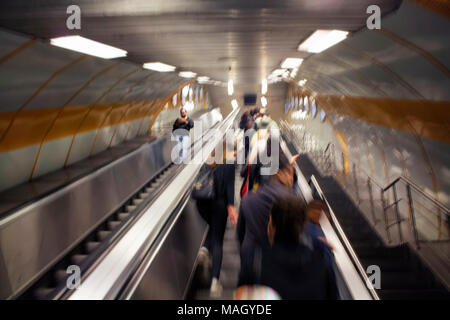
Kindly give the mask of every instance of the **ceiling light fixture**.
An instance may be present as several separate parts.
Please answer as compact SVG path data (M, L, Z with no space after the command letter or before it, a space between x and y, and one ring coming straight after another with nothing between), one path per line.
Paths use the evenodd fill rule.
M197 81L200 83L208 83L210 80L210 78L206 76L199 76L198 78L197 76Z
M228 83L228 94L229 96L233 95L234 91L233 80L229 80Z
M267 92L267 87L268 89L267 84L268 86L267 81L266 79L262 79L261 90L261 92L264 96Z
M288 70L284 69L275 69L271 74L272 77L281 76Z
M302 63L303 61L303 59L299 58L286 58L283 63L282 62L281 68L288 69L298 68Z
M116 58L123 57L127 56L127 51L114 47L95 41L79 36L65 36L51 39L49 44L56 46L90 55L106 59L111 59Z
M265 96L262 96L261 99L261 103L262 107L266 107L267 105L267 100Z
M313 53L319 53L336 44L346 39L349 32L345 31L337 30L317 30L309 37L303 42L299 45L298 50L301 51L305 51Z
M307 80L308 79L302 79L304 80L300 80L298 83L298 85L302 87L303 86L306 84Z
M148 62L150 63L145 63L143 64L143 68L159 72L171 72L175 71L176 67L174 66L159 62Z
M194 78L197 74L193 72L189 71L181 71L180 73L179 71L179 76L185 78Z

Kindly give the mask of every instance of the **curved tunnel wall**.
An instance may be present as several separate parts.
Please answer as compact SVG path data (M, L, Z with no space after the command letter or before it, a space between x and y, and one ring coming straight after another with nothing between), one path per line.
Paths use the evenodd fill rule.
M174 108L181 104L180 99L174 106L171 99L174 94L179 94L186 81L173 73L160 73L142 69L139 65L122 60L105 60L54 47L44 42L1 30L0 35L0 114L0 191L33 179L76 162L136 136L145 134L151 127L154 121L163 108ZM198 95L195 100L202 103L206 97Z
M450 59L449 10L436 5L436 1L404 1L398 10L381 20L381 30L369 30L364 28L341 43L321 53L313 55L304 62L299 71L296 82L291 84L286 105L286 119L293 124L303 125L318 150L324 150L330 141L336 145L336 151L344 156L344 161L338 160L336 165L348 173L355 163L357 170L366 170L382 187L401 175L407 176L435 199L450 206ZM300 79L308 79L303 88L296 84ZM326 120L320 121L320 109L326 113ZM311 112L313 100L317 108L316 115ZM298 110L308 111L299 120ZM304 97L308 98L306 105L302 102Z

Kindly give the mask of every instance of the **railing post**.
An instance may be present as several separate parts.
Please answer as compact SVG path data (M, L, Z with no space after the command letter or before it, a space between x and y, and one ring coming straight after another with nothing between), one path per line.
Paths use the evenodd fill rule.
M400 242L403 242L401 228L401 222L400 215L398 207L398 201L396 189L396 184L393 185L394 201L397 221L398 229L399 234Z
M385 200L384 195L384 191L382 187L381 189L381 196L383 212L384 216L386 232L387 234L388 242L391 243L391 239L389 231L387 215L386 208Z
M354 162L353 164L353 170L354 182L356 193L358 205L359 205L361 201L360 198L358 185L357 180L356 166Z
M409 183L407 183L406 187L407 191L408 201L409 211L411 215L411 221L413 229L414 238L416 243L417 249L420 249L418 234L416 225L414 208L413 203L413 201L411 193L411 189Z
M368 178L367 181L368 188L370 200L371 213L372 215L374 225L376 225L377 221L375 215L374 203L373 200L372 187L370 178Z

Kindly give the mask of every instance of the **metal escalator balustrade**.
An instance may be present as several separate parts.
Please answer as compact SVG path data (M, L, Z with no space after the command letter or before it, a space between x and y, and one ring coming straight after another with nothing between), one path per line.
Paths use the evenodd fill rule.
M157 199L144 209L138 220L131 226L123 236L96 266L94 270L90 273L77 290L72 292L68 299L72 300L85 299L113 299L118 298L125 284L130 287L129 280L142 264L146 254L155 243L155 241L171 215L190 189L195 178L200 168L216 145L231 126L240 109L236 109L220 124L219 129L221 134L216 136L214 131L207 132L201 141L196 142L193 149L197 150L197 143L203 144L203 151L196 154L198 161L184 165L181 171L167 186ZM130 291L125 298L133 296ZM139 277L134 277L134 281L139 281ZM136 288L138 286L130 286Z
M74 265L79 267L81 272L80 275L82 281L89 273L91 268L108 250L110 246L118 240L125 229L137 218L139 214L146 205L159 194L164 185L164 181L176 173L176 166L171 163L159 172L139 191L124 203L121 208L108 217L88 235L73 249L58 262L53 268L48 271L30 288L23 293L19 298L22 299L33 299L46 300L63 298L68 292L67 280L70 274L67 271L70 265Z
M334 253L335 267L338 289L342 300L354 299L357 300L379 300L379 296L373 288L350 243L336 218L333 209L328 202L316 181L311 185L303 173L304 169L299 167L299 158L293 166L297 175L297 181L298 187L306 201L309 202L319 195L327 204L332 219L331 224L323 214L320 220L320 225L326 237L335 247ZM297 153L296 150L291 143L286 143L285 138L281 138L281 145L282 151L290 158Z
M431 299L435 298L448 299L449 294L429 268L406 243L392 247L386 246L382 238L375 231L369 221L368 217L364 216L340 185L332 176L322 176L307 154L303 153L297 161L302 172L306 172L311 184L317 192L316 196L325 198L330 207L334 210L336 221L341 227L342 233L350 242L363 271L373 265L379 267L381 272L381 286L376 291L381 299L406 299L413 298ZM399 199L394 198L391 207L395 206ZM389 190L395 183L382 189ZM295 150L295 146L291 143L291 148ZM328 167L325 161L322 165Z
M130 226L145 206L157 196L168 179L177 173L176 167L170 161L170 138L163 137L141 147L129 154L99 169L92 174L81 179L23 209L14 216L8 216L8 221L2 219L0 232L11 234L8 228L30 228L30 223L23 223L30 221L36 223L30 241L7 248L6 254L13 254L2 273L15 265L15 268L1 275L0 279L16 286L6 286L6 282L2 286L0 294L10 294L9 299L57 299L63 297L66 291L67 267L73 265L80 267L81 276L85 277L90 271L90 267L98 261L120 237L123 231ZM32 248L37 245L39 265L29 263L22 266L14 256L15 248ZM221 118L220 114L212 114L213 110L200 118L206 128L213 128ZM34 257L29 257L24 251L21 260L33 261ZM23 285L15 284L15 274L20 275ZM42 234L42 241L32 237ZM43 225L52 226L45 229L38 227ZM49 262L40 256L49 256ZM61 203L65 206L67 210L61 210ZM4 258L8 258L3 251Z

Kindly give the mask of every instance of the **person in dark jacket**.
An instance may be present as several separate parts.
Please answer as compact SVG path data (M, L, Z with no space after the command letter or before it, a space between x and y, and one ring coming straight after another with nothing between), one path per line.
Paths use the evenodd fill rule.
M328 263L326 253L321 246L312 248L300 242L300 235L306 221L305 202L299 197L288 196L276 200L271 210L268 228L268 234L271 245L261 250L261 256L256 255L254 267L256 283L268 286L276 291L283 299L310 300L333 300L338 299L338 292L335 275L332 266Z
M211 297L221 297L222 287L219 281L222 259L224 234L226 229L227 217L235 224L237 220L237 214L234 206L235 184L235 151L228 148L225 142L223 148L222 163L213 165L214 169L214 183L215 197L212 201L211 206L210 244L212 259L212 281L210 291Z
M173 135L177 138L178 148L178 158L174 162L178 164L179 163L183 162L187 155L189 148L190 139L189 138L189 131L194 127L194 123L192 119L187 116L187 112L185 108L180 108L180 117L176 119L173 125L172 131Z
M294 194L293 184L294 178L294 170L291 164L284 154L280 154L279 163L279 168L276 174L270 177L270 180L255 192L250 193L245 197L241 201L237 226L237 232L240 245L241 267L238 284L241 285L246 284L250 284L254 281L253 276L253 261L254 253L256 248L266 248L269 244L267 233L267 228L271 209L274 202L278 199L290 194Z

